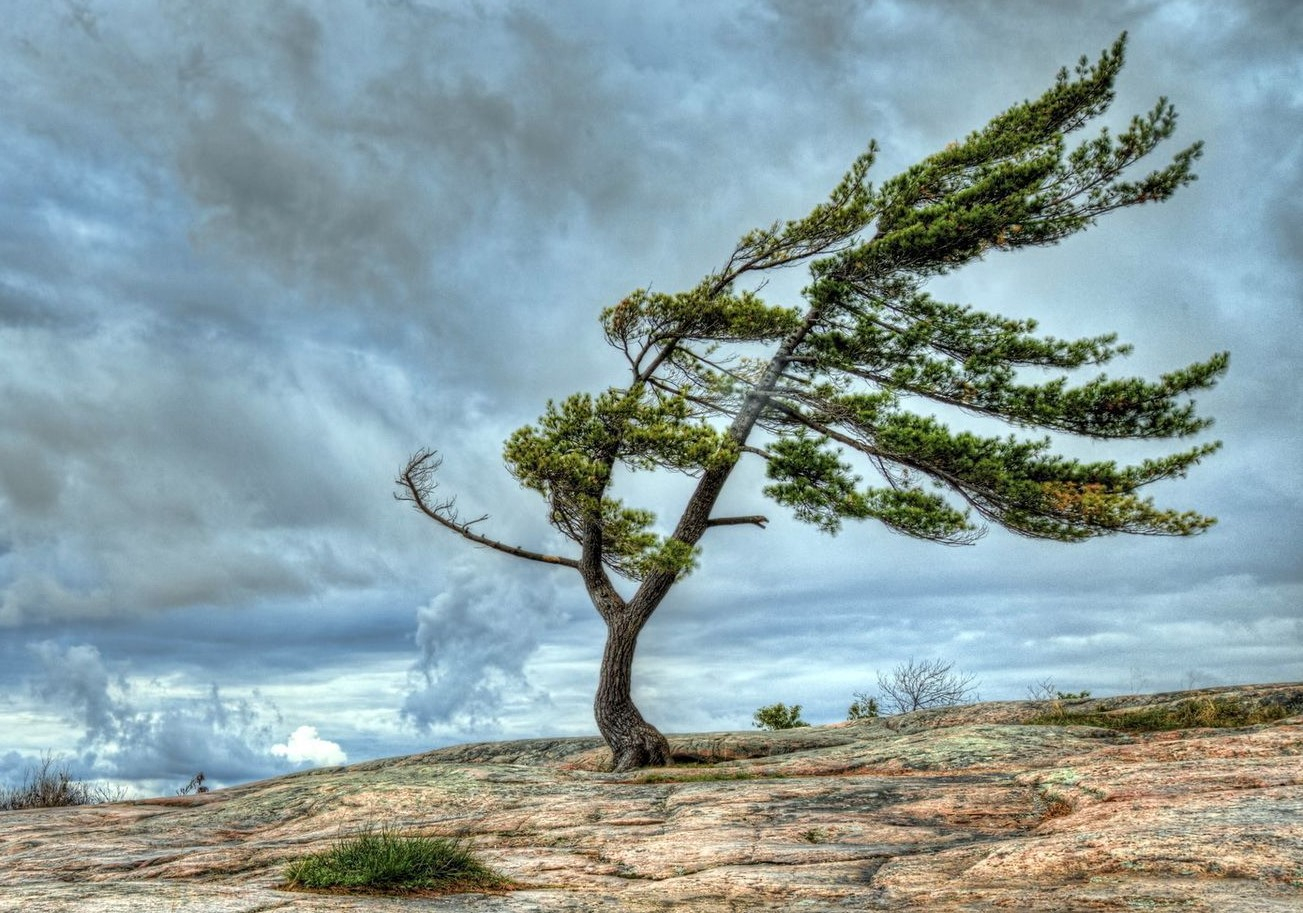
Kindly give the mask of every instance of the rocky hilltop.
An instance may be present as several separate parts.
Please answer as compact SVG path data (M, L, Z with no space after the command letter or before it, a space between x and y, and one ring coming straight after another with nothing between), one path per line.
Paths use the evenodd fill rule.
M307 772L197 795L84 807L0 813L0 911L253 913L257 911L590 911L1090 910L1291 911L1303 910L1303 684L1241 687L1079 701L988 703L875 720L777 732L736 732L672 737L676 766L627 774L603 772L606 753L597 739L559 739L462 746L411 756ZM408 899L283 891L285 864L359 829L383 824L414 833L466 836L484 861L522 886L509 892Z

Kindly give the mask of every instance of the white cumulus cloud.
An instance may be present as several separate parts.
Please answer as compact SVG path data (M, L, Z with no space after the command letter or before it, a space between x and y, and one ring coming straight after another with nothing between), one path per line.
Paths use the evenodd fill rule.
M272 754L296 764L304 763L320 766L344 764L347 759L346 754L337 743L320 738L315 726L301 726L292 733L285 744L274 745L271 749Z

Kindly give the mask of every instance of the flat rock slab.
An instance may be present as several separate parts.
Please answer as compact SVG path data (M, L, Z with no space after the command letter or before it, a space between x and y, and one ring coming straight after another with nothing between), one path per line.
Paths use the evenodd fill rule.
M627 774L603 772L606 752L595 739L557 739L465 746L340 768L320 769L200 795L93 806L0 813L0 911L103 913L182 910L209 913L430 910L485 913L615 910L643 911L1066 910L1299 911L1303 898L1303 685L1270 685L1070 703L1070 711L1114 713L1199 700L1284 708L1292 715L1268 725L1128 734L1104 728L1026 724L1053 707L1039 702L994 703L784 732L718 733L670 737L677 765ZM383 825L407 832L466 837L487 863L523 887L505 893L406 898L296 893L283 889L285 864L361 829Z

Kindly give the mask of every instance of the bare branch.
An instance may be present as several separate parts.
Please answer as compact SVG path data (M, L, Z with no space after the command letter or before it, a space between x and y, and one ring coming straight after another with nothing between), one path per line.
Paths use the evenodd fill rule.
M762 515L744 516L714 518L708 519L706 525L707 527L750 524L758 526L763 529L769 521L768 518Z
M938 659L920 661L911 659L906 663L898 664L889 675L878 673L878 683L884 709L891 714L906 713L916 710L970 703L976 699L976 681L973 676L952 671L955 663Z
M415 508L434 521L473 542L513 556L543 563L579 569L579 562L574 559L531 551L494 540L470 531L471 525L487 520L487 515L468 521L460 521L454 507L455 499L434 500L432 496L437 488L435 476L442 463L442 458L433 450L421 450L411 458L396 481L402 490L394 495L396 499L411 502Z

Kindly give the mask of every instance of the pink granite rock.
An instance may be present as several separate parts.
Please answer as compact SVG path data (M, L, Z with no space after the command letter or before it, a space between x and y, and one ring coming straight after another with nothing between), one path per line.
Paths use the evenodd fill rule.
M193 796L88 807L0 813L0 912L193 910L199 913L282 911L630 911L1067 910L1303 911L1303 685L1277 685L1075 702L1061 710L1118 713L1217 700L1248 708L1276 707L1283 720L1241 728L1130 734L1094 727L1025 725L1052 706L1034 702L983 704L881 720L773 733L723 733L673 737L677 766L623 776L601 771L604 751L594 739L547 740L459 747L403 758L318 770ZM285 864L360 828L382 824L424 834L466 836L485 861L520 884L519 891L408 900L283 891Z

